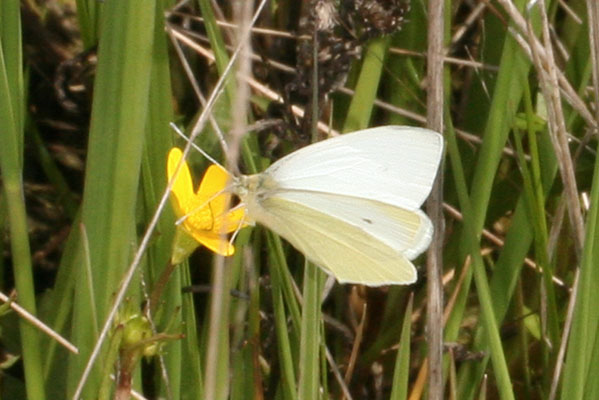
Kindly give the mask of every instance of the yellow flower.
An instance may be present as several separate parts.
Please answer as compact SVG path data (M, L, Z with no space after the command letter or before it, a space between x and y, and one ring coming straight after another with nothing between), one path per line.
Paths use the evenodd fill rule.
M231 210L225 209L230 205L231 193L224 190L230 178L229 174L219 166L212 165L207 169L196 193L194 193L191 175L187 163L183 162L171 190L171 200L177 218L183 220L178 227L173 249L172 262L176 264L182 261L201 244L220 255L229 256L234 253L234 247L224 235L230 233L243 226L243 222L245 211L242 206ZM174 147L169 151L167 170L167 175L170 182L183 155L179 148Z

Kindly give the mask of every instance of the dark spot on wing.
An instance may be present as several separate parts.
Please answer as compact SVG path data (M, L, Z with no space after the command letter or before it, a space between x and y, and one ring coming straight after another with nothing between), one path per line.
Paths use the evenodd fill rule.
M372 224L372 220L371 220L367 218L362 218L363 221L369 224Z

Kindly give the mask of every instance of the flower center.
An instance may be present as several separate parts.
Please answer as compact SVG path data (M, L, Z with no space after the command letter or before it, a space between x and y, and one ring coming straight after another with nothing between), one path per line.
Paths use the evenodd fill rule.
M187 230L193 231L194 230L199 230L208 231L213 229L214 225L214 216L209 203L201 207L202 203L197 202L193 202L190 206L185 208L187 211L188 216L185 220L184 224Z

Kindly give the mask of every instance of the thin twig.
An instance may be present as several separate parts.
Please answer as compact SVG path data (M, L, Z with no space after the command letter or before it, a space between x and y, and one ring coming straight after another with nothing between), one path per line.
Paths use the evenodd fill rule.
M42 331L55 340L63 346L68 350L75 354L79 354L78 348L51 328L45 324L25 309L13 301L14 300L0 291L0 300L8 304L11 309L12 309L22 317L34 326Z

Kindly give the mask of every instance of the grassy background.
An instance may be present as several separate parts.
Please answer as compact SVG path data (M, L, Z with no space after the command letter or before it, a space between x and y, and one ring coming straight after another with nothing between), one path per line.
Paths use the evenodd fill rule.
M444 32L445 53L443 99L427 111L443 115L447 150L443 169L444 231L436 246L442 246L443 317L426 325L429 279L421 257L417 284L373 289L336 284L323 296L324 276L275 235L261 228L243 229L236 241L237 253L225 260L201 249L173 273L150 322L143 317L143 304L169 259L175 224L165 196L167 152L172 145L186 145L168 125L173 121L196 137L195 142L220 161L238 151L240 171L252 174L298 146L295 140L279 139L271 133L250 131L237 145L239 128L264 118L274 97L293 76L295 39L282 37L298 28L299 1L270 0L255 25L271 32L250 31L255 57L233 51L244 30L218 24L216 20L238 21L227 1L219 11L207 0L176 8L167 0L89 0L45 2L2 0L0 6L0 222L3 229L0 288L7 296L16 289L15 301L77 347L77 356L6 305L0 318L0 395L7 399L71 398L80 391L83 398L127 398L128 383L145 398L270 399L352 398L357 399L454 398L599 399L599 305L593 291L599 283L599 209L599 160L596 156L599 90L599 7L594 0L543 1L527 9L525 0L478 2L446 1L443 21L430 21L426 1L413 0L402 31L363 43L361 55L352 64L345 88L334 93L322 121L340 132L387 124L423 125L426 119L427 89L437 84L427 77L427 31ZM443 334L443 365L428 365L427 328ZM208 163L194 150L189 157L197 180ZM234 74L253 61L254 80ZM224 153L219 145L219 131L232 147ZM130 379L111 380L117 371L130 373ZM181 289L193 284L202 286L194 295ZM442 380L429 379L429 371L442 370ZM264 66L273 57L288 67Z

